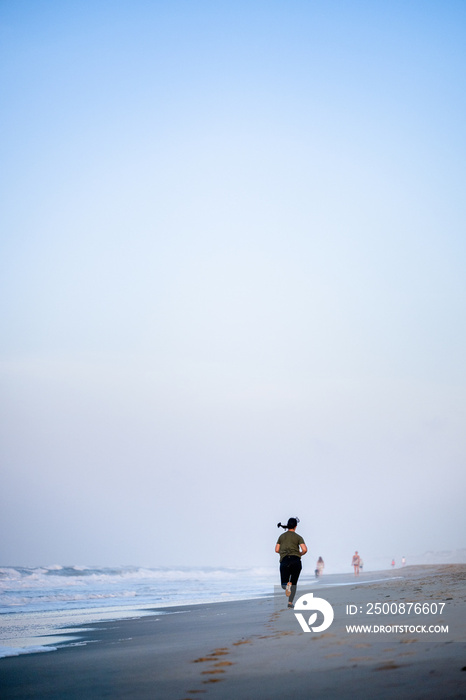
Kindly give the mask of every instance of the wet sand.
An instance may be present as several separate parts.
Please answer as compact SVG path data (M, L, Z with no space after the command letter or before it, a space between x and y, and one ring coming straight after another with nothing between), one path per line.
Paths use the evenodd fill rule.
M85 645L61 648L54 652L0 659L0 695L3 699L24 698L83 700L102 698L123 698L161 700L210 700L296 698L375 699L398 698L466 698L466 565L408 567L388 572L364 573L357 580L350 576L323 577L312 592L330 602L335 612L335 621L326 632L303 633L280 588L275 596L265 599L172 608L144 618L94 624L81 636ZM345 624L381 622L364 614L349 619L346 606L352 604L365 613L368 603L446 602L442 615L403 617L403 623L449 624L449 634L347 634ZM382 622L396 622L394 616L386 616ZM306 586L300 586L297 597L306 592Z

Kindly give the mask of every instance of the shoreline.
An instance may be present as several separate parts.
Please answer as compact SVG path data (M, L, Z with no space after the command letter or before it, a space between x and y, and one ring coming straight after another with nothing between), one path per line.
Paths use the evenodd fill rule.
M368 572L353 578L342 575L336 586L333 575L308 588L316 596L328 600L335 611L335 621L326 632L305 634L296 622L294 611L286 609L286 599L282 591L267 598L156 608L143 617L92 623L82 632L76 646L59 646L54 653L24 655L0 659L0 687L3 698L97 699L101 697L172 700L191 700L203 696L208 700L229 700L232 696L268 700L286 695L305 699L313 695L331 698L458 698L466 695L466 612L466 569L464 565L415 566L389 572L383 581L370 580ZM346 606L389 601L398 606L409 599L413 603L446 601L449 612L441 617L454 626L448 636L415 634L404 637L346 634L340 624ZM298 587L297 599L306 592L306 584ZM69 628L63 636L78 635Z
M138 619L155 613L166 614L179 608L263 599L277 595L277 585L270 582L268 593L258 593L254 595L239 595L235 592L218 595L206 600L199 600L172 601L154 604L140 603L100 607L80 607L46 611L25 611L17 612L13 609L0 615L0 619L15 621L23 621L29 618L31 627L27 633L5 639L0 644L0 659L29 654L56 651L72 640L81 643L81 631L91 625L128 619ZM347 586L355 584L366 584L372 581L383 581L400 577L393 568L382 571L365 571L358 577L345 573L326 574L317 580L311 573L300 577L300 589L330 586Z

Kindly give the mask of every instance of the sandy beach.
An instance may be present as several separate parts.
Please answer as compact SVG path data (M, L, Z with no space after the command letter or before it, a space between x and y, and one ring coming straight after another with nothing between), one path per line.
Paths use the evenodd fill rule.
M326 631L304 633L280 589L270 598L164 609L144 618L94 624L80 634L83 645L61 648L53 652L0 659L0 692L2 698L84 699L101 698L130 698L174 700L228 700L232 698L268 699L279 698L466 698L466 565L408 567L386 572L364 573L357 579L347 575L323 577L312 593L330 603L334 611L334 621ZM382 618L367 614L377 604L387 606L382 623L412 625L414 631L403 633L347 633L346 624L379 624ZM425 626L448 627L448 633L422 633L420 623ZM414 613L415 603L428 606L425 613ZM348 616L348 605L356 606L357 614ZM307 592L304 586L299 588L296 601ZM412 614L405 614L411 602Z

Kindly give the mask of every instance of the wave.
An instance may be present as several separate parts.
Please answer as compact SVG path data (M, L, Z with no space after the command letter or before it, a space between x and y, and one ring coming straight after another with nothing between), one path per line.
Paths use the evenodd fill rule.
M131 598L137 605L164 606L183 604L187 601L207 602L227 598L253 597L270 594L276 575L275 569L259 568L252 569L202 568L161 568L153 569L129 566L106 568L55 565L51 567L0 567L0 614L23 612L58 611L81 607L86 608L93 606L126 605Z
M33 645L19 648L11 647L6 647L0 646L0 658L12 657L26 654L39 653L45 652L56 651L58 647L37 645Z
M12 583L20 582L24 585L39 586L45 583L51 584L53 579L65 583L64 579L71 579L70 584L73 580L86 579L95 581L130 580L169 580L173 581L194 580L232 580L244 575L257 577L261 578L270 574L271 568L258 567L251 569L238 569L217 567L187 568L179 567L175 568L163 567L155 568L133 567L124 566L120 567L104 568L77 566L61 566L55 565L51 567L0 567L0 590L7 587Z

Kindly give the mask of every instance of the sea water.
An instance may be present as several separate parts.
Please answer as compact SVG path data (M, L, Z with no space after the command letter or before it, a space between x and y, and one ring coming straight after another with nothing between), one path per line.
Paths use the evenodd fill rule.
M88 623L151 614L154 608L163 608L167 615L174 606L265 597L273 594L273 587L277 582L277 568L232 569L226 568L153 568L127 567L104 568L56 565L44 567L0 567L0 657L43 651L51 651L65 644L79 644L79 635L69 632L69 627L84 629ZM66 630L66 637L60 636Z

